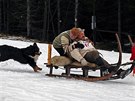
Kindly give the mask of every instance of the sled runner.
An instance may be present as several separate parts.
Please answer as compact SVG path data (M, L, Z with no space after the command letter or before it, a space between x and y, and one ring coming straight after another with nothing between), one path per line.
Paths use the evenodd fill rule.
M101 66L98 66L94 64L90 64L87 66L83 66L78 62L72 62L66 57L62 56L56 56L52 58L50 54L48 56L48 64L47 62L46 66L49 67L49 74L45 74L48 76L53 77L64 77L70 79L68 78L73 78L78 80L91 81L96 81L111 80L122 78L122 79L128 75L128 74L132 72L132 70L128 70L127 73L124 74L120 76L117 76L115 75L117 71L120 67L120 66L125 65L131 65L131 67L134 67L135 63L133 62L129 63L121 64L122 58L122 50L120 41L118 36L116 33L116 38L118 43L119 57L118 62L114 64L111 65L115 67L116 72L112 72L110 73L107 71L102 70ZM66 73L63 73L59 75L60 74L55 74L53 73L53 69L60 68L61 65L64 68L65 72ZM100 75L98 76L90 76L89 73L90 69L91 71L95 71L99 70L100 71ZM67 63L63 64L59 63L60 64L55 64L55 62L52 62L50 61L51 59L56 61L60 61L64 58L65 59L67 59ZM82 75L78 74L73 74L71 73L72 69L81 69L82 73ZM51 45L49 45L48 48L48 54L51 50ZM56 58L58 57L58 59Z

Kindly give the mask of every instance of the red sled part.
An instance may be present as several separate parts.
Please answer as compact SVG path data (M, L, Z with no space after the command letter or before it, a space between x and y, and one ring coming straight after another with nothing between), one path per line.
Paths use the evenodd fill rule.
M133 77L135 74L135 66L133 69Z
M131 49L131 54L132 52L130 60L135 60L135 45L133 45Z

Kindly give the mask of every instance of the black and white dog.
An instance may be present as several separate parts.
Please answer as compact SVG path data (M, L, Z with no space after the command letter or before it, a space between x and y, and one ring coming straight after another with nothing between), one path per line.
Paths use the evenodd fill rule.
M39 48L35 42L34 44L29 46L25 48L19 48L11 46L5 45L1 45L0 48L0 61L5 61L9 59L12 59L19 62L23 64L28 64L32 67L35 72L39 71L37 70L42 70L42 68L39 68L36 64L36 62L41 53L39 49Z

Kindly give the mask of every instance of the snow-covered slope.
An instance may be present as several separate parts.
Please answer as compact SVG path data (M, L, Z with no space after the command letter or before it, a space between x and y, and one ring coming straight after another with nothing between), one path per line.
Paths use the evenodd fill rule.
M37 43L41 50L42 54L39 58L38 62L37 63L39 67L43 68L42 72L37 73L33 72L32 68L28 65L23 65L13 60L9 60L4 62L0 62L0 101L92 101L90 100L97 101L135 101L134 94L135 96L135 77L131 76L133 75L131 74L124 79L115 80L111 81L89 82L79 80L60 78L53 78L45 76L49 71L49 70L44 64L47 60L47 45L42 43ZM21 48L26 47L33 44L32 42L14 41L4 39L0 39L0 45L6 44ZM103 56L107 61L111 63L115 63L117 62L118 54L117 52L99 50L103 55ZM128 62L131 54L127 54L123 53L123 58L122 62ZM52 56L57 55L59 54L53 49L52 52ZM58 73L64 72L62 71L64 70L59 69L58 69L53 72ZM129 68L127 67L121 67L124 68Z

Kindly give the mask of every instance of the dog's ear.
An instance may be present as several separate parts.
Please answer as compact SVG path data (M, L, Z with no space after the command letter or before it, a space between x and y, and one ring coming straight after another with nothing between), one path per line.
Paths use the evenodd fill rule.
M33 46L37 46L36 42L35 44L34 42Z

